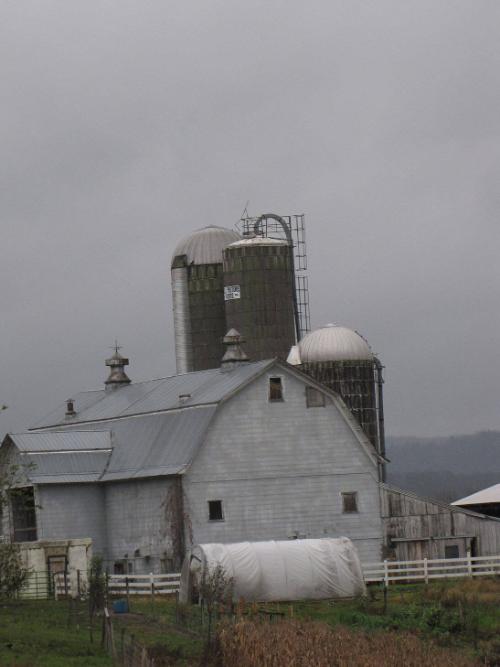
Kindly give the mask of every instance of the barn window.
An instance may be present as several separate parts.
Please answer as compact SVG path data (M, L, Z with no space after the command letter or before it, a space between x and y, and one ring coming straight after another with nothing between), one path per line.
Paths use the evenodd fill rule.
M220 521L224 520L222 504L222 500L213 500L208 502L209 518L210 521Z
M115 575L124 575L125 573L125 562L123 561L114 561L113 571Z
M283 401L283 392L282 377L269 377L269 401L272 402L279 401Z
M357 492L344 492L341 494L342 498L342 509L343 513L353 513L358 512L357 501Z
M306 404L307 408L321 407L325 407L325 397L324 393L313 387L307 385L306 390Z
M458 558L459 558L459 546L455 544L456 545L445 545L445 559Z
M22 488L14 489L10 494L12 512L14 540L16 542L37 541L36 516L34 494L33 486Z

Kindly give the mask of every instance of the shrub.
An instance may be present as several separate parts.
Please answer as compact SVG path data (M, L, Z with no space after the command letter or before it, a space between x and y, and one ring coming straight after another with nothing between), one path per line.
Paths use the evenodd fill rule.
M10 598L15 597L23 587L29 575L29 570L25 567L21 558L20 549L17 544L0 544L0 596Z

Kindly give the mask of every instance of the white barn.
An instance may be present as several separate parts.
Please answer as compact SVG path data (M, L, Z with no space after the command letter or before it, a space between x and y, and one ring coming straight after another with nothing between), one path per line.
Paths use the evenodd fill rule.
M289 364L275 360L227 363L220 368L139 383L130 383L123 371L122 357L116 353L113 371L116 384L97 391L80 393L22 434L7 434L0 449L1 461L19 461L26 465L25 494L34 501L32 508L20 507L2 517L3 530L18 540L92 538L94 547L116 572L160 572L179 568L186 548L195 543L348 536L355 544L363 562L381 559L383 538L379 490L380 456L339 396Z

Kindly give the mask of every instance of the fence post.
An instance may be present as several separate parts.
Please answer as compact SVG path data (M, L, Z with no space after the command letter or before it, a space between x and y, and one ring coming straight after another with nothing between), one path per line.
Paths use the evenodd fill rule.
M130 612L130 600L129 579L127 575L125 582L126 586L126 592L127 608L127 612Z
M155 598L155 590L154 577L153 573L150 573L151 594L152 599L152 603L154 604Z
M428 565L427 558L425 558L423 559L424 567L424 572L425 584L427 584L429 583L428 570Z
M67 575L67 571L65 568L64 573L64 586L65 596L68 597L68 584Z
M468 576L471 577L473 576L472 565L471 551L469 549L467 552L467 564Z
M387 559L384 559L384 584L386 588L389 584L389 572L388 563Z

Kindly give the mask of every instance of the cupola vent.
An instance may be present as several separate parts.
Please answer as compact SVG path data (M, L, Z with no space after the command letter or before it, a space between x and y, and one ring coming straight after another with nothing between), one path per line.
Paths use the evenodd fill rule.
M113 390L129 384L131 382L124 370L125 366L129 364L129 360L123 357L119 352L120 347L116 342L114 348L115 352L105 363L110 369L110 374L105 382L106 390Z

